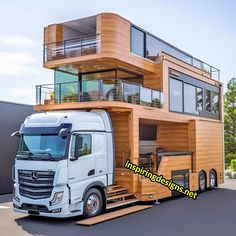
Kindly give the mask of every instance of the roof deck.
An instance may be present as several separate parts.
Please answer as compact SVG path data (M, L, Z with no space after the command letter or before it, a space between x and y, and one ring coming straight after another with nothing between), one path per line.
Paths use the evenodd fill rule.
M59 24L49 26L45 28L44 39L44 64L47 65L47 63L64 59L78 58L78 61L87 60L86 56L91 55L97 55L97 58L101 58L111 56L112 58L111 51L118 55L123 53L125 55L126 53L131 54L131 57L142 58L151 62L152 63L158 63L160 57L162 52L170 55L187 64L199 69L207 76L212 79L219 81L220 79L220 70L183 51L133 24L117 15L107 13L103 13L98 15ZM72 61L68 60L61 60L62 64L71 64ZM120 18L121 24L117 24ZM77 60L73 60L73 64L75 64ZM132 61L135 65L135 60Z

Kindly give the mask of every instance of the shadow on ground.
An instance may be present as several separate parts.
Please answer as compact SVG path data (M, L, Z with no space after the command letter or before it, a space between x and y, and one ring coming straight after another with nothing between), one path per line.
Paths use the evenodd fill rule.
M236 231L235 215L236 209L236 190L220 188L215 190L210 191L200 194L197 200L193 200L189 198L185 197L170 199L162 201L160 205L154 205L153 208L109 221L93 226L81 226L74 224L83 217L79 217L66 219L56 219L28 216L15 219L15 221L23 230L32 235L55 236L66 235L70 236L77 235L95 236L102 235L110 235L114 236L119 235L152 235L165 236L180 235L203 236L234 235Z

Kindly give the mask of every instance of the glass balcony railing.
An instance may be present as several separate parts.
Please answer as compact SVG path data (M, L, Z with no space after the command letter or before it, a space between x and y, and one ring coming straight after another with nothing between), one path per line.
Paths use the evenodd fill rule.
M36 104L40 105L68 103L69 102L79 102L102 101L116 101L142 105L160 108L163 107L163 93L160 91L144 87L142 85L118 79L100 79L98 80L83 80L81 83L77 82L70 82L54 84L40 85L36 85Z
M44 45L44 62L54 60L67 58L79 56L95 54L97 53L98 43L98 35L92 35L90 36L80 37L62 41L50 43Z

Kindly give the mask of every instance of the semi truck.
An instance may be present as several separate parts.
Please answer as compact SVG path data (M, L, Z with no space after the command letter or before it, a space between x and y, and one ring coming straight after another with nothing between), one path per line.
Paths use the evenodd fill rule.
M87 217L99 214L106 208L106 202L107 186L114 184L114 150L113 133L111 121L107 112L98 109L89 111L64 111L50 112L35 114L27 117L19 132L19 143L14 170L14 195L13 202L15 211L25 213L56 217L69 217L83 214Z

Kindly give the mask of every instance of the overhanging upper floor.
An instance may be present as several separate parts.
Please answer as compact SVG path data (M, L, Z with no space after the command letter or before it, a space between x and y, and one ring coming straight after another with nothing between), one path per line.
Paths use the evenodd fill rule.
M98 15L63 23L50 25L45 28L44 33L44 66L47 68L55 68L59 66L68 65L72 67L76 67L80 72L93 71L97 69L107 69L114 67L114 63L122 64L129 68L149 72L156 73L156 64L160 61L163 54L168 55L175 58L187 66L191 66L193 70L198 71L206 77L210 79L219 80L219 70L216 68L196 58L138 27L120 16L110 13L102 13Z

